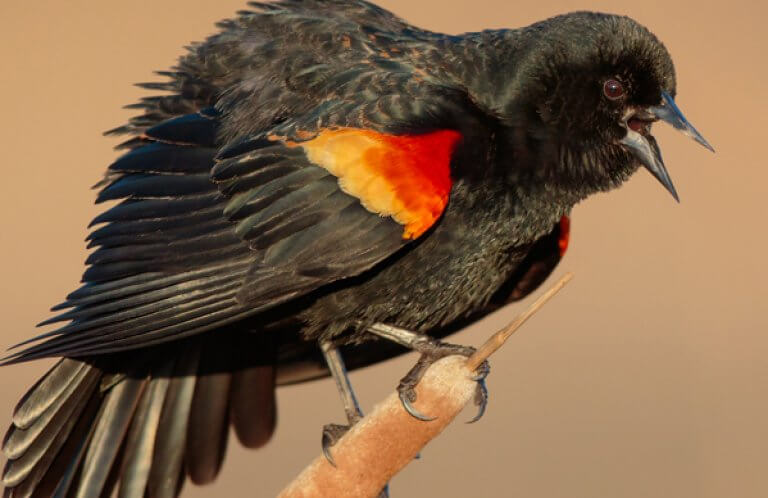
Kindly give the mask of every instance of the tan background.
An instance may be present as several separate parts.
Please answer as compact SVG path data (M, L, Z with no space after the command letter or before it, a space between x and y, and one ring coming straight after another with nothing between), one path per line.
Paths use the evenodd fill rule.
M559 13L584 8L628 14L649 27L668 45L678 69L679 105L719 152L714 156L666 127L656 132L683 202L679 205L644 171L619 191L590 199L575 209L571 249L557 273L575 271L574 283L527 326L493 362L490 409L479 425L456 424L392 483L393 497L697 497L768 497L768 321L766 310L766 152L768 70L765 1L689 2L490 0L465 2L382 0L381 4L420 26L453 33L487 28L520 26ZM131 82L153 80L151 70L167 68L181 52L181 46L212 32L212 23L243 7L243 0L24 1L1 0L0 5L0 161L0 252L2 344L9 345L34 334L33 325L77 283L83 269L85 225L98 212L89 189L115 155L102 131L124 122L130 113L119 108L143 95ZM214 486L185 490L184 496L273 496L319 449L321 425L344 418L331 382L324 381L279 390L280 425L273 441L264 451L247 452L233 444L220 477ZM410 356L351 375L366 408L393 388L415 359ZM46 366L45 361L0 371L0 410L7 421L13 403ZM494 326L516 313L509 308L453 338L460 343L478 344Z

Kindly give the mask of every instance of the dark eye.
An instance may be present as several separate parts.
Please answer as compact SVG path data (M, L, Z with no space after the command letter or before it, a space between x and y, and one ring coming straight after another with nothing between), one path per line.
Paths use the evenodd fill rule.
M604 83L603 88L604 95L611 100L616 100L624 96L625 92L623 85L618 81L614 79L609 79Z

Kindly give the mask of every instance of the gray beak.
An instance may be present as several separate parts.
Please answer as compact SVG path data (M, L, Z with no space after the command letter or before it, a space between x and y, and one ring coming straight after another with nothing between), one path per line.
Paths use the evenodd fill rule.
M629 115L624 123L628 133L620 142L628 148L637 158L670 193L678 203L679 198L674 186L665 166L656 140L649 134L644 134L634 130L627 122L631 119L637 119L644 122L659 120L667 122L714 153L713 148L693 126L689 123L668 93L662 91L662 101L661 105L649 107Z

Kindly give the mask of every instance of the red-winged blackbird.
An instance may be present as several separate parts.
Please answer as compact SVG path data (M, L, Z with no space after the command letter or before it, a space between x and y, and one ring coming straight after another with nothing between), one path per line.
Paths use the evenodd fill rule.
M275 421L274 386L327 375L326 359L342 384L345 373L339 351L351 369L402 353L403 348L375 337L392 337L425 353L423 364L448 351L466 351L433 341L537 287L559 261L567 246L570 209L590 194L619 186L642 164L677 198L650 129L655 120L664 120L709 147L674 105L675 79L671 57L653 34L627 17L585 12L563 15L523 28L452 36L421 30L362 0L283 0L272 4L252 3L252 9L220 24L221 32L190 48L171 71L160 73L167 81L140 85L161 92L132 106L142 114L109 133L130 135L101 183L97 202L120 200L94 220L84 284L55 309L64 311L45 323L68 322L6 358L6 364L59 355L64 358L20 401L4 443L6 496L103 496L117 484L121 497L174 497L188 475L196 484L213 480L220 468L230 422L244 446L259 447L269 440ZM345 402L351 423L358 414L349 390ZM418 369L401 392L407 405ZM326 447L339 430L326 429Z

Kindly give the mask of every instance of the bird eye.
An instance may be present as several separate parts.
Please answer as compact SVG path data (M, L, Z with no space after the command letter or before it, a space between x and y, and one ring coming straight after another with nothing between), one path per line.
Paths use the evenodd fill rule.
M609 79L604 83L603 88L604 95L611 100L616 100L624 96L625 92L623 85L618 81L614 79Z

